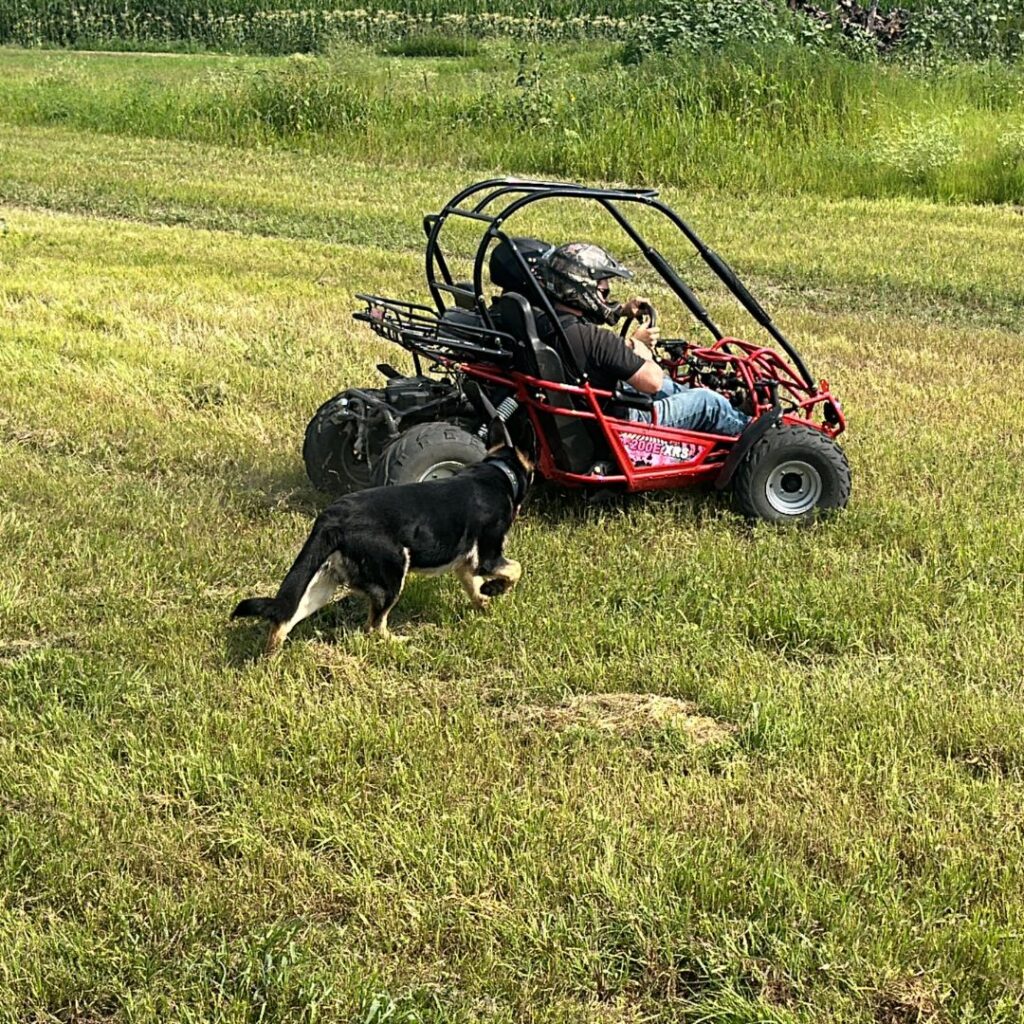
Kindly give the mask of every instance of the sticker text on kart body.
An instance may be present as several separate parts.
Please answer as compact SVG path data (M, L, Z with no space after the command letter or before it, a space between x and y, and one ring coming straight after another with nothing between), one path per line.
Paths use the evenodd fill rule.
M675 443L647 435L632 433L623 433L618 436L634 466L659 466L674 465L692 461L701 450L696 446L684 443Z

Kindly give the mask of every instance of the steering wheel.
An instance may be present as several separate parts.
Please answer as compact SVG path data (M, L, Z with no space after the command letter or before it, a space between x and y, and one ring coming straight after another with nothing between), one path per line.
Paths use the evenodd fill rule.
M657 312L653 305L649 303L641 303L639 310L639 317L630 316L625 319L620 330L620 336L624 341L627 336L630 328L635 320L642 323L646 320L646 326L651 327L655 327L657 323Z

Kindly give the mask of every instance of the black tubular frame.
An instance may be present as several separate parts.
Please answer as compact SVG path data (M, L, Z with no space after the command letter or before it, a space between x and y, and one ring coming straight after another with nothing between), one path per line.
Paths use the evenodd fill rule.
M819 388L796 350L723 258L714 251L659 197L656 189L596 188L571 183L509 178L495 178L478 182L461 190L436 214L424 216L423 227L427 237L425 279L440 314L447 309L441 293L469 297L468 291L454 282L440 246L440 233L450 217L466 218L486 225L474 262L472 299L490 330L495 327L483 300L483 267L488 248L493 240L506 241L510 238L501 226L514 214L529 204L548 199L578 199L596 201L618 224L690 313L719 341L724 337L696 295L657 249L649 245L619 208L619 204L636 203L661 213L685 236L703 260L752 318L786 351L813 396ZM559 337L562 358L568 372L580 383L586 377L574 363L566 336L550 300L537 284L533 296L524 296L535 306L547 313ZM522 255L512 247L526 279L534 280ZM468 200L475 200L475 205L463 206ZM496 212L486 212L493 204Z

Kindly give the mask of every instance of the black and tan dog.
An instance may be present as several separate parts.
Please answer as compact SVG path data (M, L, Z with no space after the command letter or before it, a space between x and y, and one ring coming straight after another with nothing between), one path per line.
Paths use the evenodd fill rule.
M392 487L378 487L348 495L331 504L318 516L306 542L274 598L253 598L241 601L230 617L262 617L271 623L264 653L273 655L296 625L332 600L339 586L365 595L370 604L366 630L388 636L387 619L401 593L407 574L455 572L475 607L483 611L492 597L513 587L522 574L519 563L505 559L502 548L532 478L533 464L517 449L507 446L491 451L483 461L466 468L450 478Z

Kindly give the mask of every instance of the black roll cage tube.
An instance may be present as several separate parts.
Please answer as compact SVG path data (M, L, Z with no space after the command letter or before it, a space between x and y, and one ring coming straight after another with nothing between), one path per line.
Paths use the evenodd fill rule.
M525 206L543 199L587 199L597 202L614 219L693 316L719 341L724 337L697 296L658 250L648 244L615 203L639 203L662 214L682 233L713 272L749 314L786 351L812 394L817 394L817 386L799 354L725 260L703 242L687 223L659 198L656 189L601 189L570 183L523 179L495 178L475 183L456 194L439 213L426 215L422 223L427 236L426 259L426 282L440 314L447 310L441 292L469 297L465 289L455 285L439 244L440 232L450 215L488 223L474 260L473 301L490 329L495 325L483 301L483 264L491 240L507 241L509 237L500 225ZM559 337L562 359L579 382L586 378L573 361L566 334L550 301L539 285L534 286L536 305L547 313ZM485 213L486 208L505 195L517 195L496 214ZM512 248L527 281L534 280L521 253ZM471 209L460 208L465 199L486 192Z

